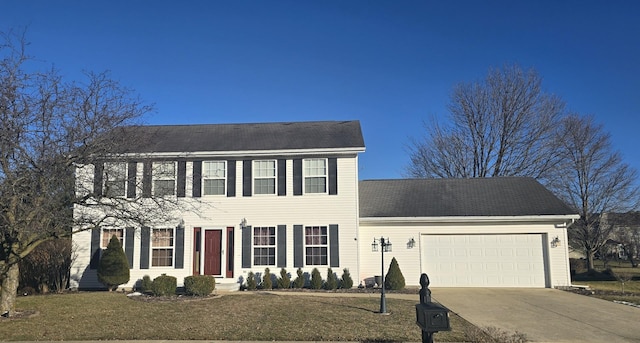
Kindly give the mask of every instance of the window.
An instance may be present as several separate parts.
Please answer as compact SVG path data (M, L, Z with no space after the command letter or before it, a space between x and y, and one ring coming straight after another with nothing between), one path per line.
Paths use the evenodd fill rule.
M304 162L304 185L305 193L326 193L327 175L327 159L305 159Z
M276 190L276 160L258 160L253 162L254 174L254 186L255 194L275 194Z
M203 178L203 191L204 195L225 195L226 173L226 161L204 161L203 164L202 176Z
M126 163L122 162L107 162L104 164L103 177L103 195L109 197L120 197L125 196L126 178L127 169Z
M306 265L327 265L327 226L307 226L305 229L305 247Z
M153 162L153 179L154 195L158 196L175 195L175 162Z
M173 266L174 229L153 229L152 234L152 266L156 267Z
M120 228L103 228L102 231L101 249L106 249L113 235L117 237L123 247L124 245L124 240L123 242L124 234L124 230Z
M267 265L265 266L275 265L275 250L276 242L275 227L253 227L254 264L258 266Z

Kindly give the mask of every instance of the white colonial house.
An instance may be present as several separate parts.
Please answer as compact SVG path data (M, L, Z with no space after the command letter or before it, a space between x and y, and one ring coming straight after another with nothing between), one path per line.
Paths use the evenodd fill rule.
M219 288L236 289L249 272L262 273L267 268L277 275L282 267L294 275L298 267L307 273L317 267L325 278L328 267L340 276L347 267L356 284L373 282L373 276L381 274L381 253L372 251L373 240L383 237L392 243L392 251L385 253L386 267L393 256L397 259L408 285L418 285L420 273L427 272L434 287L550 287L570 285L567 243L567 227L578 215L536 181L530 178L369 180L358 181L358 155L366 151L359 121L324 121L283 123L147 126L130 127L146 141L127 153L76 168L81 188L142 202L156 198L168 199L182 209L172 214L172 220L159 220L143 226L107 221L99 228L78 233L73 236L77 251L71 274L72 286L86 289L103 287L97 280L96 271L101 252L113 234L120 238L131 269L131 281L122 287L131 288L145 275L154 278L162 274L176 276L179 286L188 275L214 275ZM87 215L76 208L75 216Z

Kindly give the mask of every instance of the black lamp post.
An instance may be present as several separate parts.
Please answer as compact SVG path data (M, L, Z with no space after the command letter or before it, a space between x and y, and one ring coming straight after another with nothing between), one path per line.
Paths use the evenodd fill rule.
M379 240L381 248L381 272L382 270L381 279L381 292L380 309L379 314L387 314L386 305L385 287L384 272L385 268L384 259L384 253L392 251L392 245L388 238L381 237ZM378 240L374 238L372 245L372 251L377 253L378 249Z

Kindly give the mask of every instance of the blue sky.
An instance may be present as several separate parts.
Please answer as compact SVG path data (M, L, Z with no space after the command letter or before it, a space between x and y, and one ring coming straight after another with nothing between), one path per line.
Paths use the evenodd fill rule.
M31 54L61 70L66 77L79 80L82 70L111 71L111 76L136 91L157 109L144 120L150 124L225 123L360 119L367 149L360 159L360 179L401 178L408 161L407 145L411 137L422 136L424 121L445 116L449 93L456 83L480 80L490 68L513 63L535 68L543 78L546 91L562 96L571 111L593 115L612 134L614 146L634 168L640 169L640 26L638 1L344 1L122 1L0 0L0 30L26 25Z

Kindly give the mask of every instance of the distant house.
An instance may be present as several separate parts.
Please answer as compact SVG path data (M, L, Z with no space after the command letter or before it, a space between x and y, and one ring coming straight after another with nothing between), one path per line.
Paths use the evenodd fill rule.
M177 220L143 227L122 227L106 226L74 235L73 240L79 249L72 270L72 287L101 288L96 276L97 260L112 234L120 237L131 267L131 281L124 287L131 287L146 274L153 278L163 274L176 276L180 285L186 275L214 275L220 288L236 288L249 272L262 273L266 267L277 274L282 267L293 274L299 268L308 273L315 267L325 274L328 267L341 276L343 269L348 268L356 283L368 283L381 273L380 252L372 252L373 240L383 237L392 243L392 251L385 253L387 268L392 256L396 257L408 285L417 285L421 272L427 272L434 287L550 287L570 285L566 228L578 215L532 178L514 178L413 180L358 180L358 156L366 150L358 120L283 123L158 126L131 127L152 138L135 150L118 158L78 167L77 175L91 175L87 185L102 192L117 189L123 197L168 197L182 204L206 204L201 213L186 211L177 214ZM121 176L117 185L107 178L107 172Z

